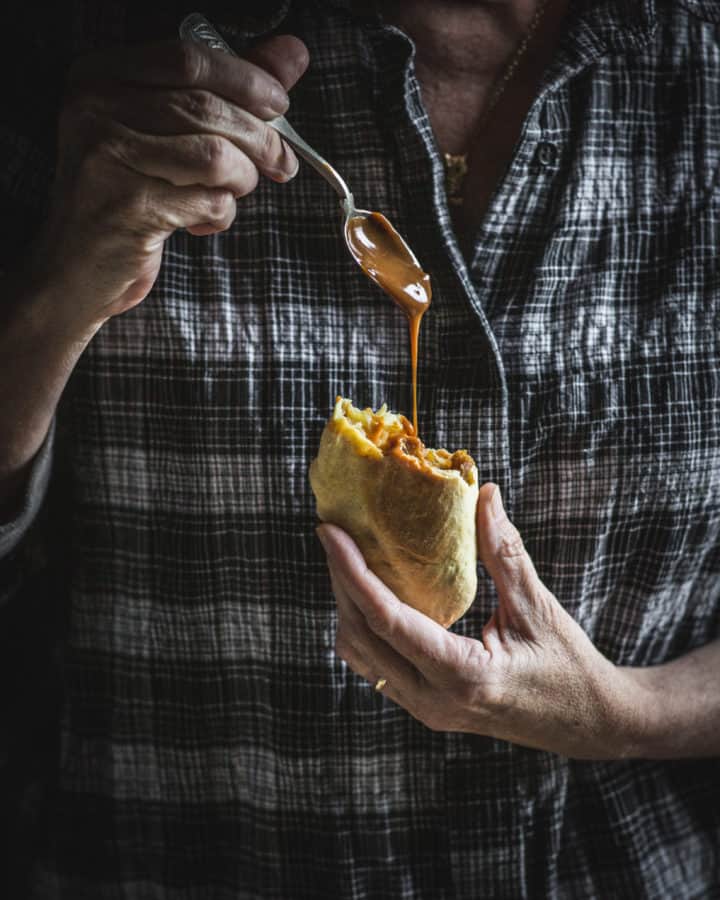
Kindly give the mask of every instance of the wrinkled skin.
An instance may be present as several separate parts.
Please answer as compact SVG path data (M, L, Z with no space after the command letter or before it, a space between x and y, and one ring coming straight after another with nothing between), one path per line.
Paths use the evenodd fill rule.
M89 328L136 305L148 294L159 272L165 239L178 229L205 236L229 228L236 214L236 202L254 190L261 175L283 183L297 172L297 158L266 121L288 109L288 92L305 70L309 57L302 42L291 36L277 36L257 46L251 58L241 59L191 43L177 41L106 51L80 59L71 71L59 125L57 174L49 217L33 258L68 306L63 318L75 331Z
M354 542L338 527L322 524L317 531L325 548L338 609L337 653L354 671L373 684L384 678L383 693L433 730L466 732L491 736L577 758L616 758L634 754L634 737L640 729L638 691L625 670L617 668L595 648L585 633L541 582L517 532L505 515L498 488L488 483L481 488L477 509L478 554L497 590L498 605L478 640L449 632L423 614L400 602L366 566Z

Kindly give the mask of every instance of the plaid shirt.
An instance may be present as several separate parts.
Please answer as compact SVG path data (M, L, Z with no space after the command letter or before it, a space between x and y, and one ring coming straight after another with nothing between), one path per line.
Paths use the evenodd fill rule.
M410 408L405 320L352 262L341 240L336 196L307 166L287 187L266 181L243 202L230 231L202 240L179 232L169 239L157 285L142 306L106 324L78 363L57 417L55 443L38 460L33 497L50 490L40 515L31 497L22 520L7 527L2 641L8 702L5 783L14 802L12 854L33 885L8 896L47 898L474 900L481 898L720 898L720 766L717 760L580 762L475 735L433 733L374 691L333 655L335 612L306 472L337 392L359 403ZM481 224L472 259L463 261L450 226L441 163L413 70L411 43L398 31L329 3L272 7L248 29L258 33L278 25L304 38L312 66L293 93L290 120L346 177L360 206L388 213L433 277L435 298L421 333L420 420L428 444L470 449L484 479L495 479L544 581L612 662L633 666L658 665L720 635L720 187L720 13L715 1L603 0L575 4L563 42L527 117L514 157ZM1 185L18 234L43 205L52 161L23 124L3 131ZM133 20L107 0L87 8L68 36L73 51L133 37ZM496 602L491 582L481 571L478 599L455 630L478 637Z

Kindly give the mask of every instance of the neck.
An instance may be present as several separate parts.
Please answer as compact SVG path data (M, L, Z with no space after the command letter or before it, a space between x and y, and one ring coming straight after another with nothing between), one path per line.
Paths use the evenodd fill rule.
M415 42L418 64L448 79L471 76L494 77L505 66L529 28L538 6L538 0L496 0L492 2L473 2L469 0L393 0L382 5L384 19L404 30Z
M467 253L493 193L509 163L527 113L535 97L544 72L557 50L570 0L525 0L386 0L374 3L387 23L397 26L413 40L415 47L415 70L422 92L423 100L440 152L465 156L467 166L466 175L453 191L460 203L451 204L450 211L458 238Z
M465 153L482 122L496 90L529 30L542 0L432 0L391 0L382 4L383 19L403 30L413 40L416 49L415 68L422 90L423 98L439 143L444 151L456 154ZM568 0L548 0L543 12L541 24L523 57L523 69L512 78L514 83L530 78L536 83L551 54Z

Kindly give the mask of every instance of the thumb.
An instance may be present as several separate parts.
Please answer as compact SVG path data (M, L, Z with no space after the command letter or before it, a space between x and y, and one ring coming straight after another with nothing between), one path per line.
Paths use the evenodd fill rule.
M518 531L508 518L504 509L499 486L487 482L480 489L477 507L477 524L478 554L483 566L493 580L498 594L500 609L513 627L518 629L522 623L526 623L520 630L527 631L528 620L536 619L543 608L554 598L541 581L528 554Z
M309 53L305 44L297 37L290 35L275 35L259 43L243 54L245 58L269 72L282 84L287 92L291 89L307 69L309 62Z

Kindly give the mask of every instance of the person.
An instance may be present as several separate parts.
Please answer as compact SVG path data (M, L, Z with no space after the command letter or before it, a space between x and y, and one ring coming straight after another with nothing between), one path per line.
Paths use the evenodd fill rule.
M2 510L5 787L13 837L6 846L15 897L240 898L700 898L720 891L720 469L718 311L720 116L720 15L710 0L610 0L396 1L382 5L299 1L204 9L243 58L176 40L181 6L80 5L74 19L49 11L22 44L25 78L2 133L4 219L0 407ZM433 278L434 300L420 333L419 432L432 446L467 447L479 464L479 593L469 613L448 632L396 599L366 567L349 535L317 520L306 473L336 394L408 411L409 368L403 317L355 265L344 246L337 197L267 123L285 112L296 130L343 173L359 206L387 214ZM55 95L61 108L56 148L51 129Z

